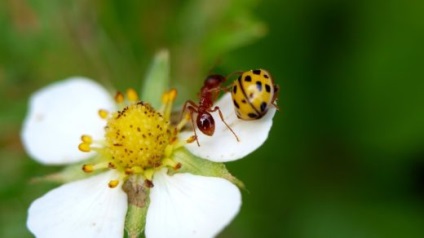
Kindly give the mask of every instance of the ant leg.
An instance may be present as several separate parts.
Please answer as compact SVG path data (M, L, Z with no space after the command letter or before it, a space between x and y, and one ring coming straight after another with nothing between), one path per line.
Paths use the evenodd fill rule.
M225 92L231 92L233 88L234 83L231 83L231 84L221 88L221 90L223 90ZM235 71L237 72L233 72L227 75L226 78L227 79L228 79L234 75L238 75L239 77L244 73L241 71Z
M231 92L233 89L234 83L231 83L231 84L224 87L222 87L219 89L225 92ZM239 77L244 73L241 71L236 71L231 73L226 76L226 79L228 79L234 75L238 75Z
M233 90L233 86L235 85L232 84L227 86L226 86L220 89L223 91L226 92L231 92Z
M194 135L195 140L196 140L198 146L200 147L200 145L196 131L196 128L195 123L193 117L193 113L195 112L197 113L196 107L195 109L192 105L188 106L188 110L190 111L190 117L193 129Z
M240 141L238 137L234 131L232 129L226 122L224 119L223 115L219 107L218 106L214 106L216 107L212 110L209 111L212 112L218 111L220 117L222 121L226 126L232 133L236 138L236 139L239 143Z
M188 107L198 108L198 107L195 102L194 102L191 100L187 100L184 104L181 112L180 121L181 121L184 115L184 113Z
M240 76L244 73L241 71L237 71L233 72L227 75L226 78L227 79L228 79L232 76L235 75L239 75Z
M193 117L193 113L196 112L196 113L198 112L196 108L198 108L198 104L197 106L193 101L189 100L184 103L183 107L180 122L185 111L188 110L188 111L192 125L193 130L194 134L194 137L196 141L198 146L200 147L200 143L199 143L196 131L196 128L195 123Z

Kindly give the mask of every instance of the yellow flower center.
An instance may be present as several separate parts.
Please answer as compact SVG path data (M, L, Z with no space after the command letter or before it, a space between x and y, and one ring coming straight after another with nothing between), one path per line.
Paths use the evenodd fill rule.
M100 109L98 113L100 117L107 120L107 124L105 128L105 136L104 140L96 142L88 135L82 135L79 150L86 152L95 151L98 155L92 164L84 164L83 171L89 173L99 169L116 169L119 173L121 177L110 181L108 186L114 187L131 175L142 176L149 185L154 186L151 182L153 178L154 172L164 167L168 167L174 169L178 169L182 166L172 158L172 154L175 149L187 142L179 142L177 138L177 133L189 119L185 117L179 124L175 126L170 123L172 104L176 96L176 90L171 90L163 95L162 100L163 104L160 111L155 111L150 104L138 101L138 96L133 89L127 92L127 103L122 93L117 93L115 100L118 105L128 104L121 110L111 114L105 110Z
M126 170L139 169L144 170L161 166L164 153L166 147L169 143L172 136L170 130L170 124L161 114L157 112L148 104L141 102L126 107L121 111L115 112L109 120L105 129L105 153L110 156L110 162L113 166Z

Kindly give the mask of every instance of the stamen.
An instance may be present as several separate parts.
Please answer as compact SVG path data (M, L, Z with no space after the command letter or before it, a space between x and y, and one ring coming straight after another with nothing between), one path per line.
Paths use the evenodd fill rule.
M81 138L81 140L85 143L91 144L92 142L92 137L89 135L82 135Z
M98 115L103 119L107 119L107 118L109 114L109 112L107 110L101 109L98 111Z
M110 188L114 188L117 187L118 183L119 185L119 180L110 180L108 184L108 185Z
M193 135L194 136L189 137L186 141L187 143L191 143L195 141L196 141L197 137Z
M169 100L168 101L169 95L168 97L168 92L166 92L162 94L162 103L163 105L167 104Z
M133 88L129 88L126 93L128 100L132 102L135 102L139 100L139 97L137 93Z
M172 89L168 91L169 97L169 99L168 100L172 102L174 101L177 95L177 91L176 89Z
M83 142L79 144L78 149L82 152L90 152L91 150L91 143Z
M118 91L115 95L114 99L116 103L120 104L120 103L124 102L124 95L120 92Z
M178 124L176 128L177 128L178 131L181 131L184 126L190 121L190 115L189 113L185 113L183 118L182 119Z
M177 95L177 90L175 89L171 89L163 94L162 97L162 102L163 104L161 110L163 112L163 116L167 119L169 119L171 115L172 111L172 104L174 101Z
M111 163L104 162L103 163L91 164L85 164L82 166L82 170L87 173L90 173L94 171L95 170L110 168L109 164Z
M95 151L98 155L96 162L84 164L81 169L86 173L96 172L96 170L115 169L119 175L108 182L109 188L116 188L121 183L125 181L131 176L138 176L143 179L147 187L153 187L153 182L154 174L159 170L163 168L177 170L181 168L182 164L173 159L173 152L178 148L196 140L196 136L192 136L186 140L178 140L178 134L181 130L190 120L190 114L184 115L181 121L176 125L170 123L172 111L172 105L177 95L177 90L173 89L166 92L162 95L162 105L160 111L156 111L150 104L138 101L140 97L134 89L130 88L123 94L117 91L114 100L123 110L115 112L110 112L104 109L98 110L98 115L103 119L107 120L107 125L105 128L105 141L99 141L95 140L89 135L81 135L81 142L78 147L80 151L85 152Z
M82 135L81 137L81 141L83 141L79 144L78 149L83 152L90 152L93 148L92 149L91 145L93 141L91 136L87 135Z
M87 173L90 173L94 171L94 166L91 164L84 164L82 168L83 171Z
M129 175L130 174L140 174L144 171L143 170L140 166L134 166L130 168L126 168L125 173Z
M172 169L176 170L180 169L182 165L181 164L181 163L175 161L169 158L166 158L162 160L162 164L169 167L174 168Z
M144 176L146 180L148 180L152 181L153 179L153 175L155 171L154 169L146 169L144 172Z
M170 157L175 147L173 146L175 145L168 145L165 149L164 153L164 157Z

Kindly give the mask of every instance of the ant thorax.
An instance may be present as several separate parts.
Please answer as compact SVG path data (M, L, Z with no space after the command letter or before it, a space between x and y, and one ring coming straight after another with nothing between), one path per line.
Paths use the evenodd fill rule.
M205 88L212 90L215 90L220 87L220 85L226 81L226 79L224 76L216 74L217 75L210 75L206 78L204 82L204 87L203 85L202 89Z

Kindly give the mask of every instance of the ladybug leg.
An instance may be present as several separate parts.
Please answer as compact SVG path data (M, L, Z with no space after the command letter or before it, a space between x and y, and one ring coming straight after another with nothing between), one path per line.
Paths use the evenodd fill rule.
M219 107L217 106L215 106L214 109L213 109L208 112L213 112L218 111L220 118L222 121L226 126L232 133L235 137L238 142L240 142L239 138L238 137L234 131L232 129L226 122L224 119L223 115Z
M279 110L281 109L277 106L276 101L278 97L279 91L279 86L276 84L274 84L274 94L272 99L272 103L271 104L278 110Z

